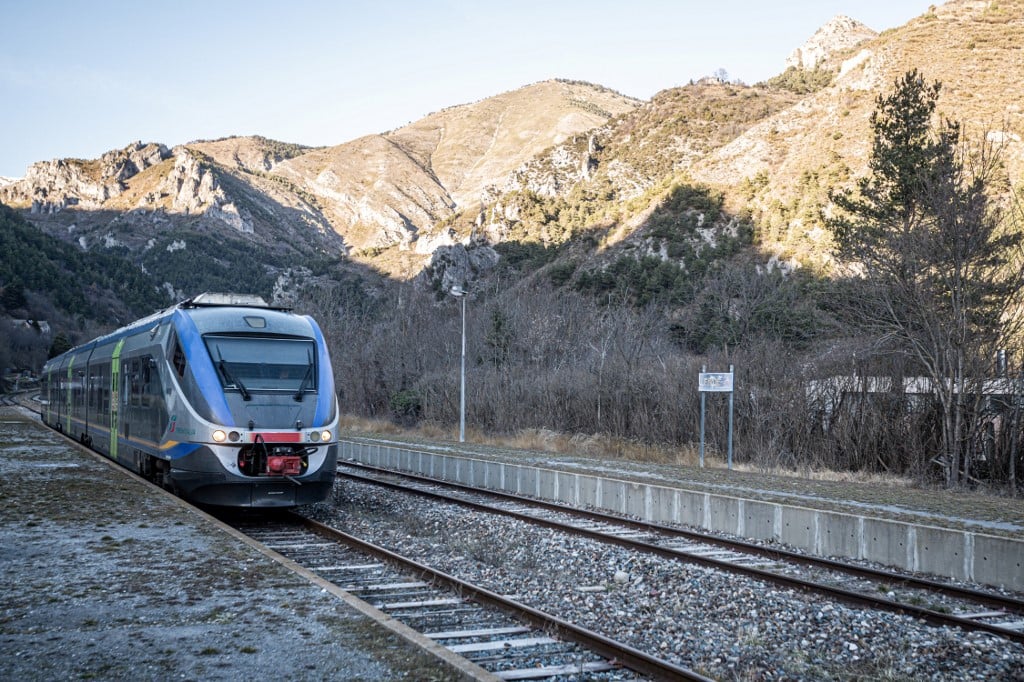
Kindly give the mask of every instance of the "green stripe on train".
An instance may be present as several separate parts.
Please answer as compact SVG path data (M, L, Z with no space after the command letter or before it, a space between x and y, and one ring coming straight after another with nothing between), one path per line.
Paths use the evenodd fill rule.
M110 457L116 460L118 455L118 439L120 394L120 355L125 339L121 339L116 345L112 353L111 362L110 411Z

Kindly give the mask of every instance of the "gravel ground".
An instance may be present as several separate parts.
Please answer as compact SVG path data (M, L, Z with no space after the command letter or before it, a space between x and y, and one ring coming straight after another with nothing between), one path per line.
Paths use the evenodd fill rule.
M991 635L929 626L904 616L854 608L741 577L665 559L636 555L622 549L529 526L514 520L439 505L429 501L347 481L337 486L332 501L311 508L318 518L431 565L565 618L722 680L1024 680L1024 648Z
M0 407L0 496L4 509L0 522L0 568L5 584L0 601L0 680L104 679L161 680L316 679L357 680L446 680L458 678L431 658L315 586L208 523L202 517L73 448L55 434L25 420L22 412Z

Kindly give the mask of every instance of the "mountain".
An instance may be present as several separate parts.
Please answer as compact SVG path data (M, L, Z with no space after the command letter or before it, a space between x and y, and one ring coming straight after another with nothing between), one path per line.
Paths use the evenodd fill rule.
M640 103L610 90L583 83L564 81L547 81L470 105L446 109L389 134L388 138L423 167L429 167L451 196L456 208L474 207L486 199L488 190L501 185L510 172L552 146L605 123L615 116L632 110Z
M109 323L134 319L170 302L155 279L136 269L120 253L84 251L76 246L41 233L13 210L0 205L0 249L5 257L0 263L0 278L5 290L14 283L14 289L30 291L45 302L36 301L35 317L50 319L89 318Z
M751 85L708 77L662 91L643 103L585 82L548 81L434 113L407 126L328 147L310 148L255 136L197 141L175 147L138 141L94 160L63 159L34 164L23 179L0 186L0 278L0 318L49 321L72 344L150 305L206 290L252 292L317 316L328 342L344 412L440 427L457 421L460 321L470 388L466 419L481 433L598 434L571 439L575 448L606 442L616 458L644 443L643 458L664 447L673 459L695 441L700 399L692 381L701 367L736 367L737 457L751 466L806 471L826 467L937 482L947 475L935 457L938 419L922 403L871 396L849 402L844 394L808 414L808 385L831 376L912 377L923 374L915 356L859 327L849 313L858 289L831 267L832 236L825 223L834 190L852 187L869 172L872 112L908 71L942 83L937 116L963 122L967 140L998 145L1001 163L989 188L1002 199L1021 194L1024 183L1024 113L1020 96L1024 73L1024 0L953 0L880 35L846 17L837 17L808 39L774 78ZM993 439L965 439L964 477L1003 488L1023 470L1011 415ZM0 337L0 365L33 367L48 348L23 349L37 333ZM708 442L725 443L724 421L713 418ZM979 434L996 422L988 411L970 417ZM1007 372L1019 372L1021 357L1010 347ZM471 292L459 302L446 294L455 284Z
M330 221L357 257L368 253L377 256L394 246L392 253L376 258L374 263L390 271L406 270L409 262L419 266L439 247L455 244L458 237L443 224L459 211L479 209L507 184L510 173L551 146L608 122L614 116L634 109L639 102L594 85L564 81L546 81L470 104L450 107L397 130L297 156L281 164L273 171L318 199Z
M216 235L231 242L250 243L285 258L297 256L334 259L351 254L357 258L394 247L419 267L437 246L454 244L452 233L434 229L457 210L481 203L489 189L505 184L509 172L543 150L637 106L638 102L601 87L564 81L546 81L479 102L447 108L401 129L315 150L257 136L193 142L170 150L161 144L137 142L93 160L63 159L33 164L22 179L0 188L0 202L21 209L41 228L55 236L77 241L82 248L124 246L138 253L182 244L185 234Z
M543 263L564 259L562 272L594 278L621 257L649 259L696 277L709 264L695 265L709 246L740 237L751 261L787 262L787 268L828 263L829 236L820 223L829 188L847 186L864 173L870 148L869 119L877 97L908 69L919 68L928 80L942 80L941 115L964 121L968 132L1000 142L1010 182L1019 185L1024 166L1019 85L1024 75L1020 37L1024 32L1024 2L954 0L881 35L848 17L835 17L792 54L780 76L753 86L707 78L661 92L645 103L592 84L554 79L437 112L401 128L328 147L310 148L255 136L196 141L170 149L159 143L136 142L94 160L62 159L32 164L23 179L0 185L0 202L15 208L43 232L90 250L121 250L174 295L237 271L236 283L268 293L322 277L380 273L408 280L422 273L436 286L484 272L516 249L547 249Z

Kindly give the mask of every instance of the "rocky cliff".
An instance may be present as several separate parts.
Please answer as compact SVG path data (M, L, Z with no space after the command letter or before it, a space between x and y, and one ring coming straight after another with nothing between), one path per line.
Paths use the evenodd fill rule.
M875 38L878 34L867 25L843 15L837 15L814 33L808 41L791 53L785 63L786 68L811 69L829 66L835 55L846 52L862 42Z
M135 142L122 149L107 152L99 160L87 161L72 159L58 159L36 163L29 167L24 178L0 187L0 201L12 206L29 205L32 214L52 214L68 206L77 206L87 209L98 209L111 198L119 196L126 188L126 182L141 171L159 163L169 156L167 148L160 144Z

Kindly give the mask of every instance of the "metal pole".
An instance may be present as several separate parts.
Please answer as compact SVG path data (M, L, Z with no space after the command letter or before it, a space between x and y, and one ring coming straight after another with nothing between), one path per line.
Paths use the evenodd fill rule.
M733 412L734 398L735 380L733 372L733 365L730 365L729 370L733 383L732 390L729 391L729 406L728 429L728 469L732 470L733 448Z
M701 469L704 465L705 430L706 393L700 390L701 404L700 427L700 454L699 459ZM706 365L702 365L701 373L706 372Z
M460 394L460 418L459 443L465 442L465 408L466 400L465 377L466 341L466 297L464 293L462 297L462 325L461 348Z

